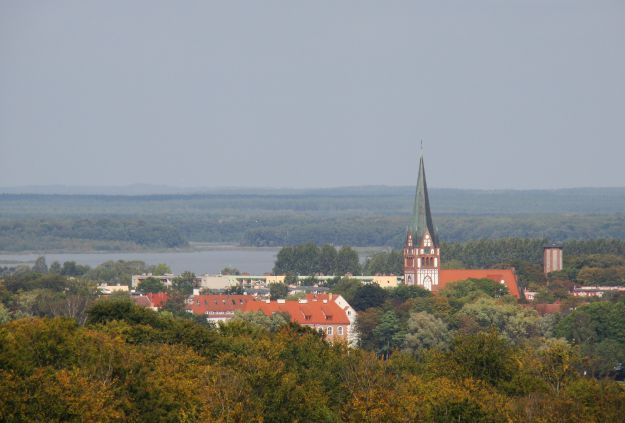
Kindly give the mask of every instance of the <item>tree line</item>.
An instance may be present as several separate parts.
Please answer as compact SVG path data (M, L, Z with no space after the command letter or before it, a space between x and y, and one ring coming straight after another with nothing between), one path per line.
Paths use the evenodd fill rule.
M330 344L316 331L289 323L280 316L241 315L217 327L140 308L125 299L99 300L89 308L84 326L68 318L24 318L0 324L0 420L8 422L49 421L125 421L134 422L171 421L244 421L377 422L381 421L544 422L594 422L619 421L625 410L625 389L609 379L583 376L579 351L567 341L552 338L518 342L491 329L452 334L436 329L446 323L433 315L414 313L409 320L405 343L419 347L419 354L397 348L385 357L365 349L349 349L341 344ZM383 313L382 323L376 327L376 334L392 346L394 322Z
M263 210L219 211L214 214L202 214L192 209L190 213L182 204L183 213L169 215L155 214L138 214L60 216L43 214L36 216L8 216L0 218L0 251L51 250L128 250L187 247L190 242L227 243L251 246L293 246L309 242L319 245L384 246L398 249L402 247L409 218L408 214L373 214L351 209L345 212L329 211L327 215L315 210L298 213L288 210L268 214ZM547 239L560 241L611 238L625 241L625 215L446 215L439 215L435 221L441 239L448 243L466 242L470 240L518 238ZM149 208L153 204L144 204Z

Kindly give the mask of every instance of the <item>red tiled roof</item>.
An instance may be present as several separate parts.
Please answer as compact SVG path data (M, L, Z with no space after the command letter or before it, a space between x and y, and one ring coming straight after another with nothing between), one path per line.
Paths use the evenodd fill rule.
M168 300L168 293L166 292L161 292L157 293L147 293L146 295L150 300L153 306L159 308L161 308Z
M138 306L148 308L148 307L152 307L152 303L148 297L144 295L139 295L141 296L133 296L131 297L133 302Z
M194 295L192 303L187 305L187 309L192 311L195 315L202 315L207 313L205 312L221 313L232 312L242 309L246 302L254 301L254 297L245 295L224 295L216 294L214 295Z
M270 316L275 313L288 313L291 317L291 321L303 325L329 325L327 324L336 325L338 324L345 325L351 324L345 312L336 303L332 302L323 303L323 301L300 303L297 301L287 301L280 303L273 301L269 303L260 301L247 302L242 310L245 312L251 312L262 311L265 315Z
M306 300L311 301L324 301L322 300L330 301L334 301L338 295L339 294L321 293L316 294L310 293L306 293L306 297L305 295Z
M472 278L473 279L489 279L499 283L503 280L510 294L520 299L520 294L518 289L516 275L512 269L441 269L439 272L439 280L438 289L443 289L448 283L453 282L461 281Z

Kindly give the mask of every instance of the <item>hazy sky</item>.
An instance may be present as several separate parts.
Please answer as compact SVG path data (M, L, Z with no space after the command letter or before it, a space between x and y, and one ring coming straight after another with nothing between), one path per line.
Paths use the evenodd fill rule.
M428 185L435 187L481 188L544 188L586 186L625 186L625 0L551 1L268 1L0 1L0 186L54 184L89 185L163 184L181 186L322 187L356 185L410 185L416 182L420 138L424 140Z

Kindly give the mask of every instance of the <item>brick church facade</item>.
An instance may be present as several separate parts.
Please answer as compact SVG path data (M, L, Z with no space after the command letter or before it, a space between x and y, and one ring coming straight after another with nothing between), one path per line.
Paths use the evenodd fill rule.
M428 194L423 157L420 157L418 177L412 216L406 237L403 253L404 284L409 285L416 285L435 292L445 287L446 283L465 280L470 278L481 279L490 279L506 286L510 294L518 298L520 296L515 273L513 269L441 269L441 254L439 241L432 219Z

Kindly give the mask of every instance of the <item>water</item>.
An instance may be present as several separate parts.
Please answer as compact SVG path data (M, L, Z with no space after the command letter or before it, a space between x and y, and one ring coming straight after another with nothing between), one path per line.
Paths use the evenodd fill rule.
M254 274L262 274L266 272L271 272L279 248L227 248L185 252L138 252L102 253L75 253L53 254L0 254L0 266L13 266L19 264L25 264L32 265L37 257L44 255L48 265L55 261L62 263L66 261L74 261L79 264L93 267L110 260L140 260L149 265L165 263L177 274L187 270L197 274L218 274L225 266L234 267L243 272Z

